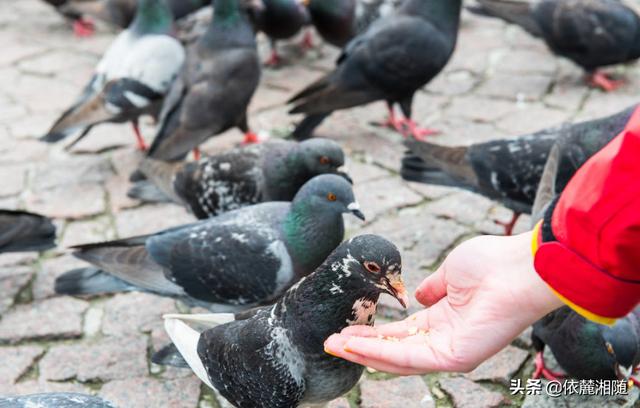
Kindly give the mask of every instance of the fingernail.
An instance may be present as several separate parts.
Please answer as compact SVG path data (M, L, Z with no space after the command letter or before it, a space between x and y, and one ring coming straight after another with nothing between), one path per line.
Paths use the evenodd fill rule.
M326 347L324 347L324 352L330 355L336 357L340 357L334 353Z

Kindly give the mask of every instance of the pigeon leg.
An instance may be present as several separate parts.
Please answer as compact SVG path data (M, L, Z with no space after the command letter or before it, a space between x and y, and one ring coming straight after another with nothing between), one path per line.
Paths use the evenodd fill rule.
M199 161L201 157L201 153L199 148L197 147L192 150L193 156L195 161Z
M140 151L145 151L147 150L147 146L141 134L137 120L133 121L132 120L132 125L137 142L138 147Z
M558 381L565 376L560 373L554 372L546 368L545 365L543 354L542 352L537 352L535 359L535 370L532 376L532 379L537 379L541 376L548 380L553 381Z
M425 137L439 134L440 132L436 130L427 128L420 128L415 121L409 118L405 118L400 121L401 126L406 130L400 132L406 137L411 136L417 140L423 141L427 138Z
M311 31L307 29L300 44L300 48L304 51L310 50L314 48L313 36L312 35Z
M387 103L389 113L387 118L385 122L379 123L379 127L385 127L396 130L398 132L403 134L404 129L402 125L402 121L397 118L393 105Z
M95 26L92 20L85 18L79 18L73 22L73 28L75 36L80 38L85 37L89 37L95 34Z
M611 92L619 88L624 84L624 80L615 80L611 78L604 73L599 71L595 71L589 75L588 80L589 84L594 87L602 90L606 92Z
M514 212L512 218L509 222L501 222L503 221L494 220L495 225L496 224L504 227L506 236L511 236L513 232L513 230L517 222L521 215L521 213Z
M264 65L270 67L276 67L280 65L282 61L281 57L278 53L276 44L275 40L272 39L270 42L271 47L271 51L270 56L266 61L265 59Z

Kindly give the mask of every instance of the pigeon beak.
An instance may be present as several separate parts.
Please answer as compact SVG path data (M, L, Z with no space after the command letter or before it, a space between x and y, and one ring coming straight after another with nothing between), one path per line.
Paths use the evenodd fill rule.
M395 297L404 308L408 308L410 301L404 284L399 274L391 275L388 281L390 294Z
M353 184L353 179L343 170L337 169L335 173L337 175L342 177L348 181L352 186Z
M361 211L360 206L357 202L353 202L347 206L347 209L354 215L363 221L367 221L364 215Z

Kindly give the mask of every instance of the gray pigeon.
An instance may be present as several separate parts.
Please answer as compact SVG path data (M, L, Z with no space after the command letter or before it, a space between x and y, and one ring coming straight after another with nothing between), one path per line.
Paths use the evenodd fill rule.
M470 11L483 15L500 18L510 23L518 25L534 36L542 39L554 54L568 58L588 72L590 83L607 91L615 90L623 82L613 80L597 69L602 67L632 62L640 58L640 17L629 7L619 0L541 0L531 1L497 0L478 0L478 7L469 7Z
M194 44L188 48L186 61L178 78L174 83L163 105L158 131L148 153L150 158L172 161L181 160L191 151L211 137L238 126L245 134L245 143L258 142L257 135L249 131L247 120L247 108L258 85L261 73L256 46L255 35L246 13L236 0L213 0L214 12L212 21L204 35Z
M55 247L56 229L51 220L43 216L36 214L22 211L0 210L0 253L7 252L42 251Z
M241 309L271 302L301 278L312 272L340 244L344 236L343 213L351 213L364 220L349 182L337 175L321 175L312 179L301 188L292 202L270 202L247 207L192 224L173 228L155 234L110 242L78 246L74 255L102 269L86 268L68 272L56 280L56 292L64 294L87 295L130 290L140 290L182 299L191 304L210 308L217 311Z
M274 305L257 309L241 316L227 315L165 315L165 327L172 341L197 376L210 387L216 389L233 405L242 408L288 408L326 403L345 393L357 384L364 367L325 353L323 343L329 336L351 325L373 325L379 294L386 293L396 298L406 308L408 299L401 277L401 259L399 250L390 242L376 235L363 235L343 243L310 275L294 286ZM182 321L191 321L221 324L200 334Z
M410 150L403 159L401 174L404 179L417 182L464 188L499 202L516 213L511 222L505 224L506 231L509 235L520 213L531 213L539 182L551 148L560 137L564 140L557 178L557 187L560 192L574 173L590 157L603 147L624 129L636 107L636 105L619 113L605 118L574 124L566 124L516 138L498 140L466 146L445 146L408 139L405 143Z
M139 0L139 9L134 20L129 28L118 35L97 66L94 74L79 98L54 124L47 134L41 140L51 143L57 142L77 132L81 133L68 148L86 136L95 125L107 122L116 123L131 122L140 148L144 151L146 147L138 126L139 116L147 115L158 116L164 98L185 60L185 52L180 42L171 35L173 27L173 17L165 0Z
M147 201L166 201L167 196L173 201L187 207L200 219L212 217L231 210L261 202L274 201L291 201L299 189L309 180L317 175L330 173L341 174L338 170L344 163L344 153L336 142L326 139L313 139L300 143L285 141L272 141L261 144L239 147L218 155L206 157L196 162L180 163L158 161L147 159L141 164L140 169L148 181L138 181L129 193L130 197Z
M73 393L43 393L23 396L7 397L0 397L0 408L116 408L114 404L95 396Z

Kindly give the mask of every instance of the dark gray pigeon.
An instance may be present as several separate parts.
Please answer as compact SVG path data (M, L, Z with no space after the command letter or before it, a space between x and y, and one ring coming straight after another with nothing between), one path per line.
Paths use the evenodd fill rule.
M134 21L129 28L118 35L97 66L93 76L80 96L69 109L65 111L41 140L51 143L57 142L75 133L81 133L68 148L86 136L95 125L107 122L116 123L131 122L137 139L139 148L144 150L146 146L138 127L139 116L150 115L156 117L159 113L163 99L177 75L185 59L185 52L180 42L171 35L173 27L173 18L166 0L139 0L139 10Z
M23 396L7 397L0 397L0 408L116 408L116 406L105 400L95 396L73 393L43 393Z
M402 0L358 0L356 3L356 30L358 34L363 32L374 22L378 19L386 17L390 15L402 4Z
M348 44L355 36L357 32L357 23L356 6L357 0L308 0L308 8L312 24L325 42L340 48Z
M261 74L253 29L245 12L236 0L213 0L214 14L212 21L204 35L188 49L188 55L180 75L173 85L163 105L158 131L148 153L150 158L172 161L180 160L209 138L235 127L240 128L245 134L245 143L256 142L258 137L249 130L247 122L247 108L258 85Z
M326 403L349 391L358 382L364 367L325 353L323 343L329 336L351 325L373 325L378 300L381 293L386 293L396 298L406 308L408 299L401 277L401 258L398 249L389 241L374 235L364 235L352 239L339 246L317 270L293 287L274 305L258 309L239 317L231 315L165 315L165 327L171 339L193 371L208 386L217 390L233 405L242 408L286 408ZM182 321L191 321L221 324L200 334Z
M55 247L56 229L51 220L43 216L22 211L0 210L0 253L9 252L43 251Z
M165 201L166 197L188 208L200 219L209 218L231 210L261 202L276 201L291 201L300 188L310 179L321 174L342 174L338 169L344 165L344 153L336 142L326 139L313 139L299 143L287 141L272 141L261 144L241 147L213 156L206 157L196 162L180 163L158 161L146 159L139 168L149 181L139 181L129 192L130 197L147 201Z
M542 39L554 54L567 58L583 68L589 75L590 84L611 92L620 85L622 81L613 81L597 69L601 67L631 62L640 58L640 18L633 10L618 0L541 0L530 2L507 0L477 0L479 6L468 8L473 12L484 15L497 17L520 26L534 36Z
M270 202L247 207L189 225L173 228L154 234L111 242L78 246L74 255L101 269L87 268L68 272L56 280L56 291L61 294L88 295L127 290L139 290L182 299L191 304L207 307L217 311L241 309L267 303L274 300L301 278L312 272L340 244L344 236L343 213L351 213L363 219L349 182L337 175L321 175L312 179L301 188L292 202Z
M390 115L387 124L403 134L421 138L434 132L419 128L411 119L413 97L416 91L432 80L447 65L456 45L460 15L461 0L405 0L401 7L394 13L378 20L363 33L353 39L344 49L337 62L337 67L330 73L311 84L288 101L295 104L290 113L303 113L307 115L297 126L293 134L294 139L301 140L311 137L315 128L334 111L364 105L377 101L387 101ZM397 119L394 110L395 103L399 105L405 118Z
M547 315L533 325L532 339L534 348L537 352L535 361L536 367L533 378L543 377L552 380L558 379L561 375L546 368L543 356L545 346L549 347L562 369L573 378L596 380L600 379L621 380L629 380L634 370L640 363L640 308L636 308L634 311L611 326L599 324L588 320L565 306Z
M520 213L531 213L537 189L549 152L559 138L565 139L557 177L557 187L560 192L577 169L623 130L636 107L636 105L617 114L601 119L574 124L567 124L512 139L506 139L464 146L451 147L408 139L405 143L410 150L403 159L401 174L404 179L424 183L463 188L485 196L498 202L515 212L514 219L504 226L509 235Z

